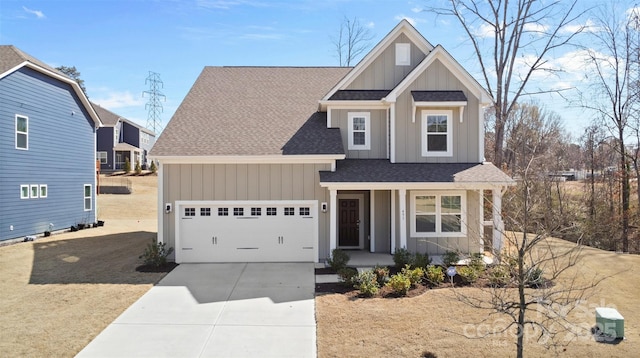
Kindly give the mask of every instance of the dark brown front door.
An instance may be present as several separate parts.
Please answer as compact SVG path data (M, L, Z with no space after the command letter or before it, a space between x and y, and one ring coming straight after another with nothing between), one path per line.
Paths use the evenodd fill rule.
M359 199L338 199L339 209L339 233L338 246L343 247L359 247Z

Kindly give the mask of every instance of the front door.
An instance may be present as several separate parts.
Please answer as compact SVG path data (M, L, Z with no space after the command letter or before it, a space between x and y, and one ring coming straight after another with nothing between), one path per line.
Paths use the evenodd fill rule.
M359 210L359 199L338 199L339 211L339 230L338 247L359 247L360 243L359 242L360 235L359 230L360 221L359 219L360 215Z

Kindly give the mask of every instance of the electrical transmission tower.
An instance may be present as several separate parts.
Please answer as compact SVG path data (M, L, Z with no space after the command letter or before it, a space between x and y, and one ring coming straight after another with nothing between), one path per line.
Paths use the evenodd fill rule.
M155 72L149 71L149 74L144 83L149 85L149 90L143 92L143 96L148 93L149 99L144 108L148 111L148 117L146 127L157 134L162 130L161 119L160 115L163 111L163 107L161 103L161 99L166 100L166 96L159 90L163 87L163 83L160 78L160 74Z

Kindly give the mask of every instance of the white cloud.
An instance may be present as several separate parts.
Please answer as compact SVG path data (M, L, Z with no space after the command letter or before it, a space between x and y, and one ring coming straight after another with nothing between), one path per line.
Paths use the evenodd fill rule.
M375 23L372 21L369 22L364 25L366 28L373 29L375 27Z
M548 30L548 26L538 23L526 23L524 26L524 31L531 32L544 33Z
M414 13L419 13L423 11L423 9L419 7L414 7L410 10Z
M393 18L397 21L406 20L413 26L416 26L417 19L403 15L398 15Z
M31 14L35 15L37 18L41 19L46 18L46 17L42 11L37 10L33 10L23 6L23 10L28 13Z
M127 91L123 92L116 92L112 91L108 93L107 92L106 96L99 98L91 98L92 102L96 103L105 108L110 110L114 110L118 108L135 107L140 106L144 106L146 99L141 96L134 96L131 92Z
M478 28L474 29L473 34L478 37L483 38L493 38L495 35L495 31L493 27L488 24L484 23Z

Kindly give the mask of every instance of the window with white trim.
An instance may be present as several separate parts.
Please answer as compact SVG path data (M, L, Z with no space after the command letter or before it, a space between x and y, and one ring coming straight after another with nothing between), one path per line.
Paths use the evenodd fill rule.
M96 153L96 159L100 161L100 164L107 164L107 152L101 151L100 151Z
M422 156L439 156L441 157L453 155L452 120L452 110L422 110Z
M466 235L466 194L463 192L412 192L411 197L411 235L415 237L458 237Z
M85 184L84 187L84 210L89 212L92 208L92 185L90 184Z
M23 199L29 199L30 197L29 192L30 194L30 189L29 185L20 185L20 198Z
M19 115L15 115L15 149L28 150L28 117Z
M408 43L396 43L395 50L396 48L396 66L409 66L411 63L410 59L411 45Z
M48 187L46 184L43 184L39 185L39 197L42 198L47 198L48 194Z
M33 184L31 185L30 186L30 198L38 198L39 196L39 188L37 184Z
M348 150L370 150L370 113L366 112L348 112Z
M140 132L140 143L143 144L149 144L150 136L150 135L141 131Z

